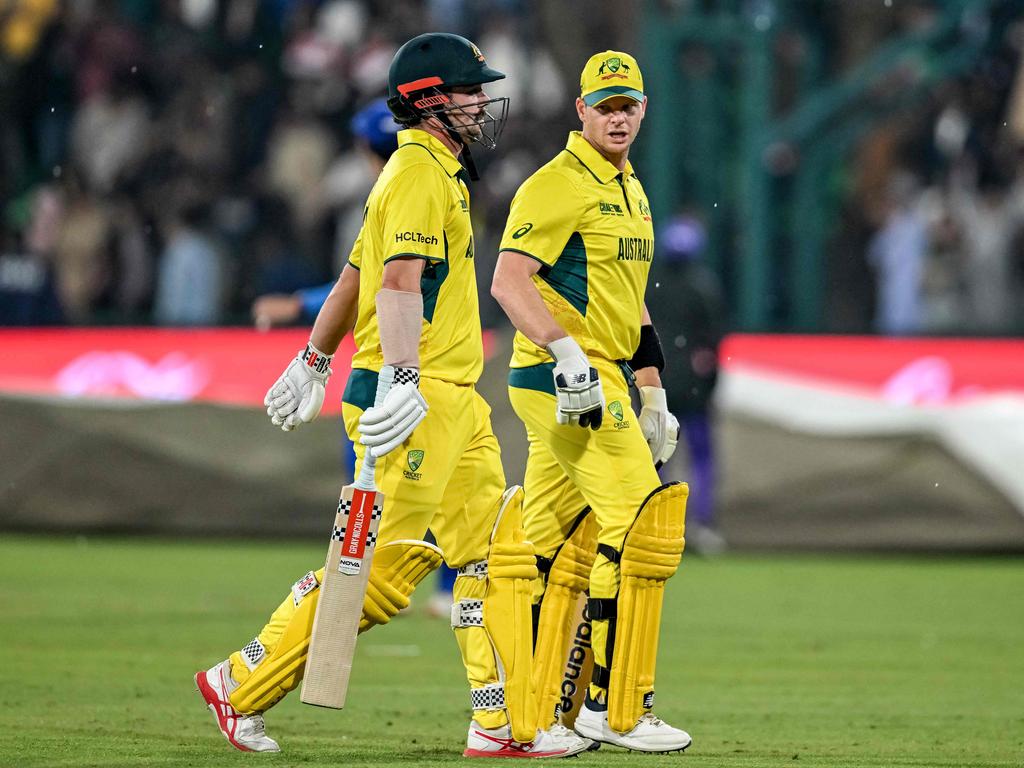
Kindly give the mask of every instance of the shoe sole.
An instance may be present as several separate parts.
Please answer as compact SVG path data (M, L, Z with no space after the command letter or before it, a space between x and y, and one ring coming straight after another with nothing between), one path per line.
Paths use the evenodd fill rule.
M487 751L467 749L463 751L463 757L474 758L498 758L507 759L511 758L530 759L555 759L573 757L577 757L579 752L551 752L533 753L514 750Z

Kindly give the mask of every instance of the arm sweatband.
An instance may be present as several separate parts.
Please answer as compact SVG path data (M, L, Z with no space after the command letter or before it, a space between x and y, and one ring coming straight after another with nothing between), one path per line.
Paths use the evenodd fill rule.
M420 368L418 349L420 340L423 315L422 294L381 288L376 295L376 309L384 364L399 368Z
M648 367L655 367L660 372L664 370L665 360L659 337L653 325L646 324L641 326L639 344L632 358L628 362L631 369L636 370Z

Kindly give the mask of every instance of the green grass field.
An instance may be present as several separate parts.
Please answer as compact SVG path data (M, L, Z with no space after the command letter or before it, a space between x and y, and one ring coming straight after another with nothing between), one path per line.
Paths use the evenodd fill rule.
M320 544L242 544L3 537L0 556L0 766L292 766L429 765L459 762L468 720L468 694L448 623L427 618L415 601L412 614L363 636L347 710L338 713L304 706L293 695L268 714L268 730L285 749L279 756L235 753L223 740L193 687L192 674L249 641L294 581L323 557ZM657 712L692 733L695 745L684 755L655 757L606 748L579 758L573 765L828 766L1024 766L1024 564L1021 560L731 556L713 560L689 556L668 589L659 667Z

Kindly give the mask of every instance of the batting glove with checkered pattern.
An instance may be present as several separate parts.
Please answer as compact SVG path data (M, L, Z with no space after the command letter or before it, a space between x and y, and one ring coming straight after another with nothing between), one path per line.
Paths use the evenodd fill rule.
M391 376L393 382L380 405L370 407L360 416L359 423L360 442L378 458L386 454L407 440L415 428L426 416L428 405L419 390L419 373L417 369L385 366L380 373L381 377Z
M324 354L310 343L292 361L268 392L264 401L273 424L285 431L291 431L302 423L309 423L317 417L324 403L326 385L332 371L330 366L333 356Z

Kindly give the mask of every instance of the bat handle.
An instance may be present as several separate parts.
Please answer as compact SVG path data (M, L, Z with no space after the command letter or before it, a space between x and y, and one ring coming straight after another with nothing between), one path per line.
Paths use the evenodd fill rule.
M376 458L372 454L371 450L367 449L364 453L364 457L360 471L355 483L356 488L367 491L376 490L375 481L375 470ZM378 375L378 380L374 403L375 406L380 406L393 383L394 377L394 367L385 364Z
M355 483L355 488L366 491L375 491L375 466L377 459L372 454L371 449L366 449L360 471Z

